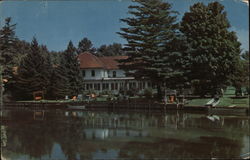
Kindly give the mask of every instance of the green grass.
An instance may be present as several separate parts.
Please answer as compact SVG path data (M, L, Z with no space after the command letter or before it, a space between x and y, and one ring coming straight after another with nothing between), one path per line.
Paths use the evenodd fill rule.
M198 98L200 99L195 99L189 100L187 105L192 106L203 106L210 100L212 99L210 98Z
M230 86L229 88L228 86L224 93L225 96L229 95L233 96L231 95L235 95L235 88Z
M106 97L98 97L97 96L96 101L100 102L104 101L108 101L108 98Z
M216 106L230 106L234 105L240 107L249 107L249 98L237 99L233 99L229 97L225 97L227 96L220 98L220 101L218 105ZM188 106L203 106L210 100L212 99L210 98L202 98L198 99L195 99L189 100Z
M234 105L240 107L249 107L249 96L248 98L236 99L235 99L229 97L234 97L235 95L235 88L233 87L227 87L226 91L224 92L224 96L220 99L220 103L216 106L230 106Z
M224 97L220 99L220 103L216 106L230 106L234 105L240 107L249 107L249 98L237 99L233 99L228 97Z

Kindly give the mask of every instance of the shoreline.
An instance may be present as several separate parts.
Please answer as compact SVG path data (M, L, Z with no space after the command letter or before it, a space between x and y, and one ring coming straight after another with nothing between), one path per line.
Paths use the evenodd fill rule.
M149 102L139 102L119 101L97 102L83 102L79 101L65 102L51 102L36 101L32 102L5 102L2 110L30 110L34 111L43 110L64 110L87 111L104 110L111 111L121 110L136 111L147 111L151 112L156 111L177 110L192 111L203 111L209 114L215 114L219 113L223 114L227 114L227 112L231 114L236 113L242 113L249 114L249 107L235 106L196 106L192 105L174 104L165 104L157 102L147 101Z

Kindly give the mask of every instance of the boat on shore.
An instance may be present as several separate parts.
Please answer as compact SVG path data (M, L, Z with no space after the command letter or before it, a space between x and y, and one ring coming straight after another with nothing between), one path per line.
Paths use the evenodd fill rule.
M67 109L74 110L85 110L86 109L85 105L69 105L68 104Z

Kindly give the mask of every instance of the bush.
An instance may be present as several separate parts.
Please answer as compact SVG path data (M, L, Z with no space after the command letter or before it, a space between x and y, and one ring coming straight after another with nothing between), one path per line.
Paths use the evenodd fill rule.
M144 90L144 96L147 98L152 98L153 96L153 92L151 88L148 88Z

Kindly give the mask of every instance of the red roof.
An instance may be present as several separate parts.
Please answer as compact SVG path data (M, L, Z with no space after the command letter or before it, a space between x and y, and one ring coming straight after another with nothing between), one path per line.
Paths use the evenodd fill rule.
M126 59L129 57L127 56L114 56L98 57L90 53L86 52L83 53L81 53L78 58L80 62L80 68L83 69L101 68L106 69L110 69L108 70L115 69L119 69L119 63L116 61L122 59Z

